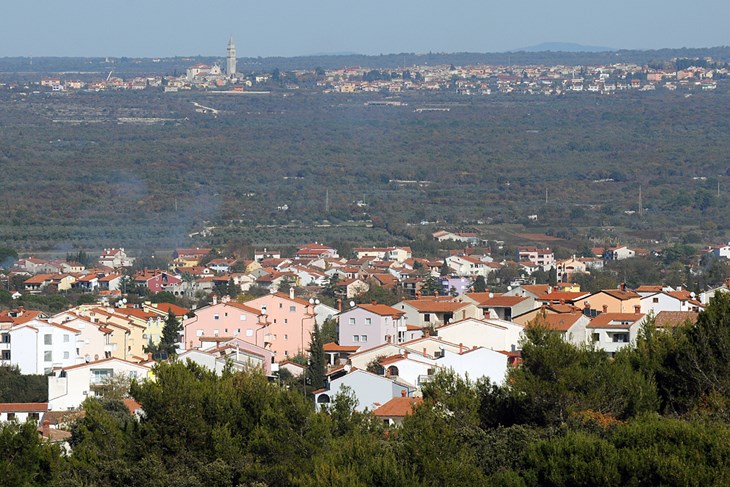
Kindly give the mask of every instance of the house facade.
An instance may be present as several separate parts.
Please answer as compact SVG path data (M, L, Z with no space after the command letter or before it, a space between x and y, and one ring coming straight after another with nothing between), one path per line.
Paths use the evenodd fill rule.
M361 304L351 309L343 312L339 316L339 344L343 346L359 346L361 352L387 343L400 343L405 341L406 328L405 323L402 319L405 313L392 307L380 304Z

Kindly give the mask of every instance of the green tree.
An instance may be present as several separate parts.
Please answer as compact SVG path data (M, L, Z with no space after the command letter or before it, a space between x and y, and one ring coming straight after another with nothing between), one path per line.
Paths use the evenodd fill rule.
M323 343L338 342L339 337L338 334L338 321L334 318L327 318L322 324L320 330L321 338Z
M486 281L484 277L484 276L479 275L481 276L477 276L472 285L473 291L476 292L485 292L487 289Z
M309 380L309 385L315 389L319 389L324 388L327 359L323 347L324 344L320 328L316 323L313 330L310 334L309 357L306 374Z
M41 441L35 421L29 421L21 424L9 422L0 424L0 487L30 486L55 486L54 479L61 464L60 447Z
M176 345L179 341L179 335L182 328L181 324L173 313L169 311L163 327L161 340L157 347L157 352L171 356L176 355Z

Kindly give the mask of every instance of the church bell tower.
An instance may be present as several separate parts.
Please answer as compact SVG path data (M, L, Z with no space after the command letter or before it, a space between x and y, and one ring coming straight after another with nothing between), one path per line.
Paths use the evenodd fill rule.
M227 48L227 58L226 73L229 78L235 77L236 73L236 62L237 64L236 56L236 47L233 38L232 36L229 40Z

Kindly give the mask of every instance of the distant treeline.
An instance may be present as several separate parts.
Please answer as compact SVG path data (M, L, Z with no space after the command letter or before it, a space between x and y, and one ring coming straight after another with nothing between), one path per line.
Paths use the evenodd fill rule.
M495 65L567 65L571 66L625 63L646 64L685 58L711 58L717 62L730 62L730 46L720 46L709 48L687 48L651 50L624 50L600 52L558 52L554 51L481 53L401 53L374 55L349 54L284 57L249 57L239 58L238 68L243 72L270 72L274 69L287 70L324 68L333 69L350 66L359 66L386 69L395 69L417 65L432 65L451 64L461 66L482 64ZM144 74L164 74L171 75L184 73L186 68L197 63L213 64L224 59L221 52L221 56L172 57L155 59L149 58L128 58L40 57L36 58L20 57L0 58L0 73L55 73L65 71L87 72L92 71L106 72L113 70L117 75Z

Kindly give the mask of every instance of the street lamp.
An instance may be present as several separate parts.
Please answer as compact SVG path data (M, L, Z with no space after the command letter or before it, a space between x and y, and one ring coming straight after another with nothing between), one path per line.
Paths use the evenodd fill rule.
M315 315L313 307L320 304L320 299L310 298L309 300L309 304L312 308L311 314L307 314L306 306L305 309L305 316L302 318L301 323L300 350L300 354L304 355L304 332L303 328L305 319L311 319L315 317Z

